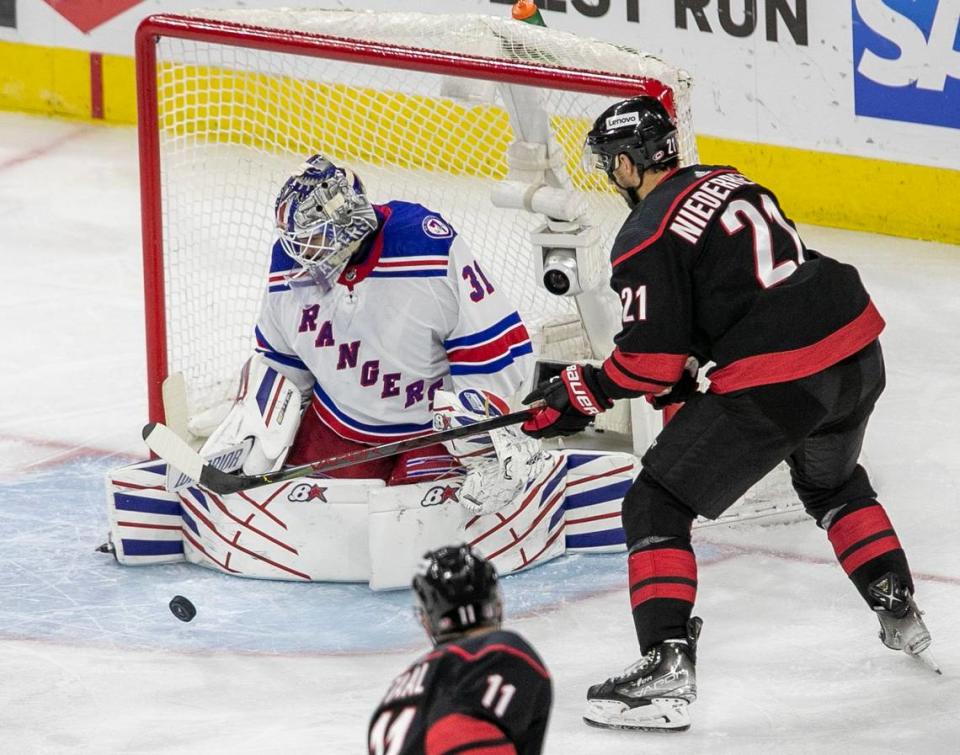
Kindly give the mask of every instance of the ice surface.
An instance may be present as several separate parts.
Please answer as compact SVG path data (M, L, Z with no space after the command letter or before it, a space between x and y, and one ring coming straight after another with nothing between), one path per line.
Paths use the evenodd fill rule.
M103 472L145 452L138 434L146 415L136 144L134 131L0 113L0 308L6 368L0 376L0 559L0 753L92 752L363 753L367 717L394 675L424 647L405 592L374 594L363 585L310 585L238 580L190 566L123 568L93 549L105 539ZM699 664L700 692L690 732L670 735L598 731L580 723L585 688L635 660L622 555L570 557L504 581L510 622L538 648L554 675L556 700L546 752L607 755L612 752L807 753L948 753L960 748L960 612L959 375L960 248L805 226L807 244L857 264L889 325L883 339L889 383L872 423L863 458L906 546L943 674L941 678L879 644L876 624L836 565L824 534L808 523L700 530L695 537L701 571L697 611L705 620ZM192 599L199 613L189 625L175 620L166 605L176 593Z

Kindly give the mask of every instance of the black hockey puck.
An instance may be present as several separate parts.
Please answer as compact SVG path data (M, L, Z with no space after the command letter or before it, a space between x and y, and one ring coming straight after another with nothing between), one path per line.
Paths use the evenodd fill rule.
M189 622L195 617L197 612L195 606L185 597L178 595L172 598L169 603L169 607L174 616L178 619L184 622Z

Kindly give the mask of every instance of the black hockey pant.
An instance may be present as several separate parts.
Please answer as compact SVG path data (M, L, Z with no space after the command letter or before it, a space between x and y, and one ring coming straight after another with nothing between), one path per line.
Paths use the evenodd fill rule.
M826 531L840 564L869 604L868 584L888 572L895 572L912 591L913 585L904 552L864 469L857 463L870 414L885 385L883 359L879 344L875 342L847 359L805 379L722 394L698 394L680 409L642 459L642 470L624 499L622 515L629 553L628 562L631 604L640 647L645 650L667 638L682 636L696 597L697 569L689 533L696 515L715 519L780 462L787 460L795 489L810 516Z

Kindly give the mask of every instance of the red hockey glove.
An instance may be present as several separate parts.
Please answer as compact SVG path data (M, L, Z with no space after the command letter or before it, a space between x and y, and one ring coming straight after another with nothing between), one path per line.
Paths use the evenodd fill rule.
M520 426L524 433L535 438L550 438L562 435L571 435L582 431L590 424L595 416L611 407L613 403L602 390L596 377L597 369L589 365L573 365L565 368L560 376L540 384L522 401L526 405L542 399L546 404Z
M665 393L658 395L647 394L646 398L654 409L661 410L670 405L685 402L699 390L699 384L697 379L699 364L695 358L689 357L679 380Z

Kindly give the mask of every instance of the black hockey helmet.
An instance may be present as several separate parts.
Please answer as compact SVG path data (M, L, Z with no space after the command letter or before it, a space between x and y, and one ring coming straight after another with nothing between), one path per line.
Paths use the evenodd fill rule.
M667 167L678 160L679 152L677 127L667 109L659 99L651 96L638 96L618 102L605 110L596 120L586 137L585 154L590 169L600 169L610 175L615 167L617 155L626 153L641 171L657 166Z
M467 545L444 546L424 554L412 582L418 605L416 609L421 621L435 644L449 640L471 629L485 627L497 628L501 623L502 609L496 569Z

